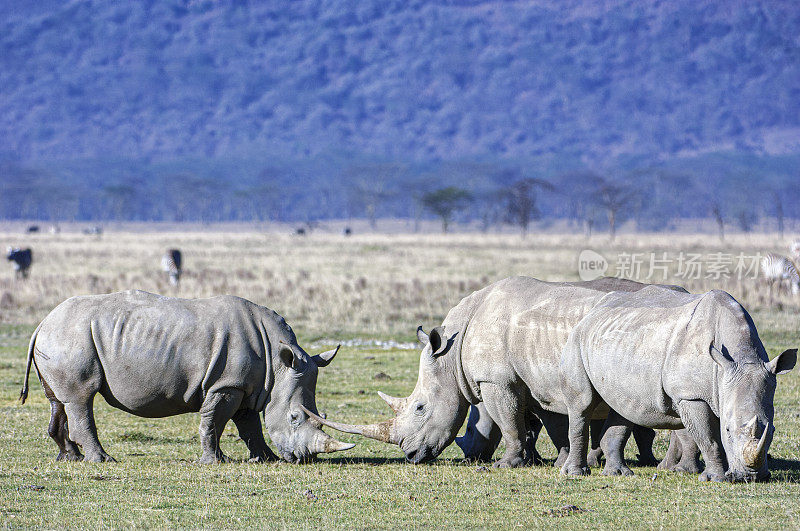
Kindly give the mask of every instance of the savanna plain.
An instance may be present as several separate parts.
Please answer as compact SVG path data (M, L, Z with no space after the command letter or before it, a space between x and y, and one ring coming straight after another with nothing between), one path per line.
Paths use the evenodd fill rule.
M377 389L398 396L408 396L416 383L419 349L414 343L416 326L430 330L466 294L507 276L525 275L547 280L578 280L578 254L584 248L599 252L609 260L611 274L620 253L644 253L640 280L647 281L650 253L667 260L649 281L681 284L694 293L717 288L731 292L751 313L771 357L800 343L800 303L787 294L770 301L753 278L726 278L713 272L722 252L725 257L777 251L787 255L791 238L760 234L728 235L724 242L712 235L623 234L612 243L602 234L588 240L578 234L450 234L342 235L317 232L302 236L276 230L161 232L117 229L97 237L74 233L22 235L20 231L0 232L0 244L33 247L34 261L29 280L15 281L9 263L0 264L0 506L0 526L48 528L151 527L387 528L428 527L487 528L529 527L776 528L800 527L800 369L780 378L775 399L777 432L770 450L771 482L756 484L712 484L699 482L697 477L635 466L635 477L604 477L597 468L586 478L567 478L551 466L500 470L465 462L455 443L430 465L407 465L398 447L339 433L336 437L358 445L347 452L323 455L311 464L251 464L232 423L226 428L222 448L239 463L199 466L198 415L143 420L110 407L98 396L95 408L101 443L119 463L55 463L56 446L46 434L50 408L33 374L30 400L23 406L18 401L30 332L55 305L72 295L136 289L184 297L235 294L271 308L285 316L310 354L344 343L334 363L321 370L316 395L317 407L335 421L370 422L388 417L391 412L376 394ZM184 275L177 291L160 272L160 256L171 246L184 252ZM689 279L681 275L680 253L700 254L701 277ZM537 450L552 462L557 455L544 431ZM661 431L656 439L655 454L664 456L669 433ZM626 456L635 462L635 448L630 442Z

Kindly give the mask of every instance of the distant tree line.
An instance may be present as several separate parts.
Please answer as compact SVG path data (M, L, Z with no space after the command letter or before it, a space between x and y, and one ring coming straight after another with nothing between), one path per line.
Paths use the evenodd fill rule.
M158 166L127 163L106 163L87 168L40 166L11 161L0 162L0 218L63 221L168 221L172 222L277 221L310 223L324 219L365 219L376 229L382 217L414 219L416 228L422 219L439 219L445 232L455 223L474 223L484 231L504 225L515 225L525 235L534 221L549 222L560 218L587 235L605 229L612 239L621 223L633 221L637 229L648 231L670 231L680 219L715 219L720 237L724 238L726 225L750 232L764 217L775 221L772 230L783 231L787 220L800 218L800 182L796 157L778 160L741 159L703 160L687 165L682 161L669 164L621 164L613 168L589 169L585 165L542 170L541 165L503 162L445 162L420 164L374 161L230 165L189 163Z

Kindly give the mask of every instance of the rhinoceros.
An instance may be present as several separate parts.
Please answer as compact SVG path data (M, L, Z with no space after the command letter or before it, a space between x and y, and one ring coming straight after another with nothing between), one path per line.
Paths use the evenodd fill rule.
M471 407L464 436L456 438L456 442L468 460L489 461L500 442L500 429L490 416L486 407L482 402ZM560 468L566 459L568 450L567 430L568 422L567 416L539 411L540 419L532 412L527 418L530 425L526 445L526 461L540 462L543 461L534 447L543 423L558 452L558 458L554 464ZM591 281L573 282L566 282L559 284L583 287L604 292L619 291L635 292L649 285L631 280L611 277L602 277ZM656 433L651 429L635 426L631 428L639 450L639 463L645 465L654 465L658 463L652 451L652 444ZM588 457L589 465L599 466L599 460L602 455L600 440L604 430L602 420L593 420L591 424L592 449ZM684 288L669 285L664 287L678 291L687 292ZM624 447L624 441L615 444L616 447ZM555 344L554 348L560 349L564 346Z
M569 416L570 453L561 470L566 474L579 475L588 473L586 460L588 421L599 403L611 408L609 423L615 425L633 423L654 428L687 429L703 455L706 467L700 476L700 480L763 480L769 477L767 453L773 434L773 401L777 375L790 371L796 364L797 349L786 350L770 361L751 318L744 308L727 292L716 290L696 295L649 287L634 293L611 292L573 328L561 358L561 385Z
M567 414L566 404L559 386L561 346L565 344L572 329L607 293L592 289L560 283L549 283L526 277L512 277L492 284L466 297L448 313L443 323L426 334L419 328L418 337L423 344L418 381L412 394L406 399L380 395L397 414L394 419L371 425L352 425L311 417L337 430L358 434L399 445L410 462L418 463L435 458L453 439L466 417L469 405L483 402L491 418L499 427L506 444L506 453L494 466L513 467L525 464L526 417L529 411ZM605 474L622 473L617 462L607 459ZM598 409L596 418L605 418L609 411Z
M162 417L200 411L201 463L229 461L220 448L220 437L227 422L232 419L254 462L278 459L265 442L258 413L263 411L265 426L280 455L290 463L308 459L316 454L349 449L355 445L339 442L324 433L317 422L308 419L301 406L316 412L315 392L318 370L331 362L339 348L311 357L298 345L294 332L282 317L271 310L238 297L222 296L205 299L184 299L163 297L137 290L111 294L73 297L58 305L39 325L30 340L25 378L20 398L24 402L28 394L28 376L33 362L51 407L49 433L59 447L58 460L84 460L96 462L113 461L99 443L93 413L93 399L98 392L111 406L141 417Z

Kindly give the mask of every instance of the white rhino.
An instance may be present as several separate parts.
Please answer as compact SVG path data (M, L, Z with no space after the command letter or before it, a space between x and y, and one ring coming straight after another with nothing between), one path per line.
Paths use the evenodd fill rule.
M771 436L772 406L776 375L794 367L796 350L788 350L769 363L748 314L727 294L692 295L653 285L637 292L600 292L577 286L548 283L524 276L501 280L464 298L429 335L419 332L425 346L421 354L418 383L408 398L383 397L397 413L395 418L374 425L349 425L308 414L329 427L399 445L411 462L422 462L436 457L453 439L465 419L469 405L483 401L493 421L497 423L508 448L498 466L517 466L523 462L527 428L525 417L529 408L570 415L570 454L564 469L568 473L586 473L586 443L589 418L610 418L611 428L628 427L614 410L641 426L676 429L687 426L703 452L708 467L701 479L719 479L720 453L707 452L707 440L721 437L718 426L731 430L725 447L733 478L747 472L741 463L761 463ZM602 389L595 390L595 373L579 378L587 358L602 367ZM612 346L582 342L577 339L617 341L626 348L612 354ZM705 301L702 312L683 312L677 308L694 302ZM667 367L671 373L663 378L677 394L660 393L662 373ZM708 348L716 336L716 348L736 353L732 359ZM587 394L592 399L576 411L576 398ZM667 358L679 364L663 365L665 352L686 354ZM607 310L596 310L604 300L617 302ZM662 300L677 301L667 310L659 305ZM619 449L604 449L607 455L621 455ZM697 349L701 337L709 340L702 350ZM754 441L752 436L763 432L768 434ZM553 345L568 345L563 353ZM691 323L692 336L683 331ZM653 410L653 417L640 413ZM586 359L574 354L586 352ZM732 381L716 377L721 373Z
M98 441L93 412L93 399L98 392L112 406L141 417L162 417L200 411L201 463L228 461L220 447L220 437L227 422L232 418L254 461L278 459L264 441L259 413L263 411L267 431L284 459L291 462L303 461L318 453L349 449L355 445L336 441L323 432L317 422L307 418L302 406L316 412L315 393L318 369L330 363L339 348L311 357L298 345L295 335L283 318L273 311L238 297L226 296L195 300L163 297L138 290L111 294L73 297L58 305L41 323L31 337L21 398L24 403L28 393L28 375L33 362L51 407L49 433L59 447L58 460L82 460L81 447L88 462L113 461Z

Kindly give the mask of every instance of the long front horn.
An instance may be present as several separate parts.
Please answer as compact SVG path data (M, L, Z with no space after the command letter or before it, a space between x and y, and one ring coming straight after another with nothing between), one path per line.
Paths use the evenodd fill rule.
M752 442L748 443L745 449L744 455L745 463L748 467L756 469L762 466L766 457L766 442L768 434L770 430L770 426L768 423L765 427L760 439L757 444L753 444Z
M380 391L378 391L379 396L386 402L395 413L398 413L405 405L407 401L407 398L399 398L388 395Z
M300 406L309 417L322 424L342 432L361 435L373 439L392 444L398 444L394 426L394 419L375 424L363 425L353 425L330 421L319 416L310 411L302 405Z
M333 438L321 431L319 431L308 448L310 452L315 454L324 453L331 453L331 452L348 450L354 447L355 443L344 443Z

